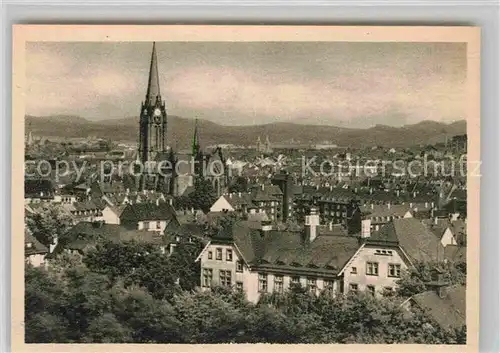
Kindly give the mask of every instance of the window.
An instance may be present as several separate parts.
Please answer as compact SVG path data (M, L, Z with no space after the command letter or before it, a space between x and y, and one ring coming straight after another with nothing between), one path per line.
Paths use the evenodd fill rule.
M258 286L259 292L267 292L267 274L259 274L259 288Z
M383 295L386 296L392 296L394 294L393 287L387 286L389 287L384 287Z
M227 249L226 252L226 261L232 262L232 249Z
M367 288L367 292L372 296L375 296L375 286L371 285L369 285L365 288Z
M227 286L227 287L231 286L231 271L227 270L221 270L219 271L220 277L220 285L223 286Z
M33 243L29 242L27 243L26 244L26 248L32 248L33 247Z
M349 291L352 293L357 293L358 291L358 284L352 283L350 284L349 285Z
M300 277L296 276L292 277L291 278L291 285L296 285L296 286L300 285Z
M324 290L331 291L333 291L333 288L334 284L333 280L324 280Z
M279 292L277 293L282 293L283 291L283 276L281 275L275 275L274 278L274 291Z
M212 260L213 256L213 252L212 251L208 251L208 259L211 260Z
M357 274L357 268L356 267L352 267L351 270L351 274Z
M158 221L156 223L156 229L161 229L161 223L162 222Z
M222 248L217 248L216 251L216 260L222 260Z
M401 273L401 265L397 264L389 264L388 269L388 276L391 277L395 277L399 278Z
M203 277L202 286L205 287L210 287L212 282L213 272L213 270L212 269L204 268L203 271Z
M315 282L317 282L315 278L308 278L307 282L307 286L308 290L312 293L316 293L317 283Z
M374 262L367 262L366 269L366 273L367 275L371 275L378 276L378 263Z
M242 292L243 290L243 282L237 281L236 283L236 287L237 291L238 291Z
M148 221L144 221L143 224L144 229L149 229L149 222Z
M236 272L243 272L243 261L239 260L241 261L237 261L236 266Z

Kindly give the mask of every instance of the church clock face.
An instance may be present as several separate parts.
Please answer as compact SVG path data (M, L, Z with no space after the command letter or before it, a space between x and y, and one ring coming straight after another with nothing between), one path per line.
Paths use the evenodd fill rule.
M154 118L157 123L160 122L161 118L161 110L158 108L156 108L153 113Z

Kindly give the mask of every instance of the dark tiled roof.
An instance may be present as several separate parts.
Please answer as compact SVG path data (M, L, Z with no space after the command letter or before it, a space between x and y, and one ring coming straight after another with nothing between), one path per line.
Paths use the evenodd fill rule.
M444 249L436 235L432 232L420 221L414 218L404 218L402 219L397 219L383 226L379 231L374 233L367 241L370 242L387 242L398 243L409 257L414 261L435 261L442 260L444 253Z
M466 262L467 252L467 248L463 246L451 245L447 245L444 250L445 258L447 260L453 263L455 263Z
M171 205L165 202L161 202L157 205L156 203L142 203L130 204L123 210L122 215L124 217L134 217L130 220L144 221L159 220L167 220L176 219L175 211Z
M444 208L447 212L452 213L456 213L467 214L467 202L466 200L452 199L444 206Z
M51 180L47 179L25 179L25 197L40 197L40 195L43 191L44 196L48 196L54 192L55 188Z
M233 241L244 257L246 262L258 267L270 267L283 270L293 270L299 267L303 270L319 271L338 272L360 247L358 239L354 237L319 235L311 242L305 240L303 232L298 232L271 230L263 235L260 230L251 229L243 220L234 224L231 230L227 230L214 239L214 243L221 240Z
M159 245L165 244L165 238L157 232L142 230L128 230L116 224L106 224L98 222L80 222L68 231L70 241L64 245L64 248L75 250L83 250L89 245L94 244L99 241L106 240L120 242L124 242L132 240Z
M45 254L49 253L47 247L40 243L29 231L25 229L25 242L24 240L25 246L25 256L28 256L38 254Z
M428 291L412 296L411 301L427 312L438 324L444 328L459 328L466 324L466 291L465 286L456 285L458 286L451 286L446 288L446 296L442 299L435 290Z

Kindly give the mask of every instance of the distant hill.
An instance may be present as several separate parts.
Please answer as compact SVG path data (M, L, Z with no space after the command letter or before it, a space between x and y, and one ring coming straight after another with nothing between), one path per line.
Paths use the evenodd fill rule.
M379 125L366 129L359 129L339 127L326 125L308 125L289 123L277 123L249 126L224 126L205 120L199 120L200 137L204 145L227 143L239 145L254 145L259 135L263 142L268 135L271 143L286 143L292 141L299 143L321 143L326 140L341 146L361 147L377 145L391 147L403 147L421 144L443 142L447 134L449 138L454 135L466 134L466 124L464 120L448 124L431 121L424 121L417 124L394 127L383 125ZM26 126L37 136L50 136L68 138L95 136L106 139L128 141L137 141L138 117L99 121L91 121L75 116L58 116L42 117L26 116ZM167 139L169 145L185 148L190 146L195 120L176 116L168 116Z

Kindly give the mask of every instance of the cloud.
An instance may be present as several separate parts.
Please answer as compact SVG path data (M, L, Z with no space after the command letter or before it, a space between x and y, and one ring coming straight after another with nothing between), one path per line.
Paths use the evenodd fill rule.
M123 71L112 67L100 65L96 63L83 66L78 66L67 57L59 53L34 50L27 55L26 91L27 95L27 110L29 114L36 115L65 114L63 113L75 114L93 108L104 100L115 101L118 107L119 101L128 95L134 95L136 89L130 76L125 75Z
M464 95L463 82L448 82L428 80L424 85L410 85L407 79L390 72L361 72L357 75L308 80L298 82L288 81L283 77L264 72L225 67L207 66L187 67L172 74L168 81L168 97L176 101L178 105L200 110L221 110L247 116L263 116L288 120L311 116L330 117L338 121L348 121L359 116L378 115L388 113L394 109L409 116L411 121L427 119L442 120L458 119L463 115L464 103Z
M419 44L376 47L345 43L333 47L323 44L308 43L307 49L299 50L298 44L274 44L259 44L249 49L254 44L204 43L201 47L194 44L163 43L159 53L161 91L171 114L190 117L195 114L222 124L245 124L278 121L303 121L312 122L316 119L333 124L355 122L360 125L366 116L367 124L382 122L397 125L402 121L415 122L426 119L449 121L463 118L466 101L465 90L465 49L445 44L419 48ZM27 113L33 115L74 114L97 119L116 118L135 115L145 94L150 48L142 44L118 43L111 45L84 43L32 43L27 50Z

